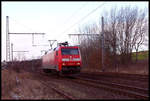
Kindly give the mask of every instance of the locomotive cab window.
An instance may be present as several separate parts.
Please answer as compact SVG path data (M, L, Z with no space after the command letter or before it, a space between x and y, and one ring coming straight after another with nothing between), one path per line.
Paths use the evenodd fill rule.
M78 55L79 54L79 50L76 48L62 48L61 51L62 55Z

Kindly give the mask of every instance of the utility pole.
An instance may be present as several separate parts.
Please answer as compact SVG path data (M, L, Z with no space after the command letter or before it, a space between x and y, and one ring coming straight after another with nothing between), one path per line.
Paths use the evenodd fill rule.
M30 52L28 51L12 51L15 52Z
M8 35L11 34L18 35L22 35L27 34L28 35L32 35L32 41L32 46L34 46L34 37L33 39L34 35L33 37L34 34L37 34L35 35L40 34L44 35L46 33L8 33ZM18 52L29 52L27 51L17 51ZM7 50L10 51L10 49ZM13 52L17 52L15 51L13 51ZM10 58L10 55L9 56ZM10 59L9 58L9 60L10 60Z
M9 16L6 16L6 61L10 61L10 39L9 35L12 34L21 35L25 34L32 35L32 45L34 45L34 35L40 34L43 35L46 33L10 33L9 30Z
M8 34L21 35L27 34L28 35L32 35L32 46L34 46L34 35L44 35L46 33L8 33ZM36 45L35 44L35 46L36 46Z
M47 51L45 50L41 50L41 55L42 57L42 53Z
M103 73L105 70L104 63L105 59L104 61L105 57L104 59L105 56L105 52L104 54L105 48L105 44L104 43L105 39L104 32L104 19L102 15L102 44L101 42L102 46L102 69Z
M79 41L79 37L82 36L82 37L85 36L89 36L93 37L91 36L99 37L99 34L95 33L90 33L88 34L68 34L69 37L73 36L77 36L78 38L78 43L81 43Z
M41 45L31 45L35 47L36 46L50 46L48 44L45 44Z
M6 16L6 61L9 61L10 59L10 46L9 33L9 18L10 17Z
M52 48L52 44L53 46L54 42L58 41L56 40L48 40L50 44L51 50ZM52 43L51 44L51 42L52 42Z
M80 36L91 36L95 35L99 36L100 35L95 33L94 35L94 33L92 34L88 33L90 34L67 34L70 36L77 36L75 35Z
M12 56L11 54L12 58L11 56L12 59L11 59L13 63L13 52L30 52L28 51L13 51L13 43L11 43L11 52Z
M12 62L13 60L13 43L11 43L11 48L12 58Z
M25 52L23 53L28 52L30 51L12 51L12 53L15 52ZM12 56L12 58L13 58L13 57Z

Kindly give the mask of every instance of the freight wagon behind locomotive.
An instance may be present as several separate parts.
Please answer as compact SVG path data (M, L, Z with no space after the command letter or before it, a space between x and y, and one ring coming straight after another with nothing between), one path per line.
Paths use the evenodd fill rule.
M48 52L42 57L42 68L44 72L50 72L54 71L58 73L58 74L69 75L69 76L72 75L76 75L80 73L81 65L81 57L80 53L79 48L78 46L68 46L68 45L67 41L66 43L60 43L59 46Z

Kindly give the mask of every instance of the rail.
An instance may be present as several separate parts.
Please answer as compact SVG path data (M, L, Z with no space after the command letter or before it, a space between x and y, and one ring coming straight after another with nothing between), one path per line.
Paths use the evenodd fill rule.
M145 89L134 87L122 85L108 82L100 82L96 80L87 79L83 78L79 78L76 80L74 80L74 82L82 84L93 87L100 88L101 90L101 88L112 91L113 92L118 92L120 94L129 95L127 96L137 98L144 99L148 99L149 97L147 93L148 93L148 89Z

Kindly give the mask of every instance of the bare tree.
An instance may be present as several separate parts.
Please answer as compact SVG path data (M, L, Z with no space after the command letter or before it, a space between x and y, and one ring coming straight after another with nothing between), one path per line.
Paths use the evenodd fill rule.
M118 31L119 31L117 38L119 38L118 43L120 43L118 48L122 48L120 49L119 49L122 56L121 59L122 59L122 63L128 63L130 62L132 57L131 58L133 47L132 39L135 39L131 37L133 36L133 28L136 22L137 16L137 8L131 8L129 5L128 7L122 8L120 9L118 14L117 15L118 20L117 18L118 23L117 30Z
M141 9L140 11L138 7L134 7L126 6L128 7L123 7L119 9L115 8L117 7L111 9L111 10L108 14L107 12L107 16L104 16L104 26L105 24L104 33L106 38L105 39L105 49L107 56L105 57L107 57L105 61L107 61L107 65L116 67L116 64L127 64L131 62L132 62L132 53L135 48L136 52L138 52L139 47L142 45L148 30L148 19L146 16L147 13L146 10ZM100 42L101 44L101 38L100 36L98 37L84 36L84 38L82 37L80 41L81 48L82 54L86 62L86 64L93 64L92 59L98 63L96 64L100 63L101 58L100 54L101 56L100 48L101 50ZM100 35L100 28L95 24L92 25L86 25L79 29L79 33L83 33L88 34L99 33ZM100 56L98 57L96 57L95 55L91 55L89 54L94 54L95 53Z
M100 56L101 52L100 47L100 37L95 34L97 34L99 33L98 29L99 30L97 25L95 24L97 23L92 23L94 24L87 25L81 28L79 28L79 33L82 34L91 34L89 35L85 35L79 36L80 46L81 53L83 61L83 64L86 68L87 66L92 68L97 67L98 67L98 63L100 66L100 60L101 62Z
M110 46L114 55L114 61L115 59L117 51L121 56L122 63L129 63L131 60L132 62L132 52L135 46L138 48L142 45L143 41L141 40L143 40L145 36L145 32L147 29L146 24L143 24L148 20L145 20L145 16L146 12L144 11L139 11L137 7L132 7L132 9L130 6L122 8L117 11L116 8L112 8L110 14L110 15L107 19L107 23L105 24L107 40L106 40L108 45ZM140 31L141 30L143 31Z
M134 30L135 36L134 37L136 41L134 41L134 45L136 52L136 63L138 59L138 57L137 59L138 55L138 53L137 55L140 46L144 43L145 40L148 33L148 21L146 17L146 13L144 12L141 13L143 14L140 14L138 19L136 23L135 32Z

